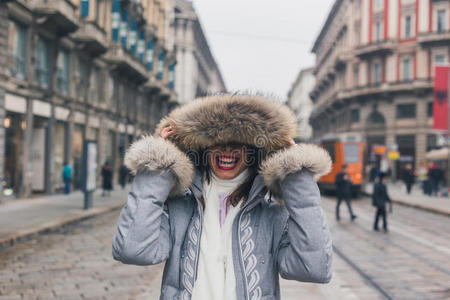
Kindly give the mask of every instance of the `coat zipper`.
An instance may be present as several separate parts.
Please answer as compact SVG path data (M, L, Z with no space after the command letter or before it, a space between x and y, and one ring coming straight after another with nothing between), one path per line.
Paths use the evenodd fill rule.
M199 214L199 218L200 226L198 234L198 244L195 246L197 247L196 251L195 268L194 275L194 279L193 286L195 285L196 277L197 279L198 266L199 256L201 239L203 218L203 212L201 202L200 202L192 191L191 189L191 192L194 197L195 200L196 198L198 212ZM195 223L194 226L195 228Z
M238 233L239 254L240 262L242 271L243 279L245 287L245 295L246 299L249 299L249 295L248 286L247 280L245 272L245 264L242 255L242 249L240 229L242 216L244 215L247 209L247 207L245 207L239 216L238 222L237 226L238 225L237 229Z

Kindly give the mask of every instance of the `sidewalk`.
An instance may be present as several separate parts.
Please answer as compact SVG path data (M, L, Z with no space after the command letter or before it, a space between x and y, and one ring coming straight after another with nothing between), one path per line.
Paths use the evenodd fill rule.
M73 222L91 217L119 208L125 204L128 189L117 189L111 192L111 196L105 197L101 197L101 190L97 190L94 194L93 204L93 208L86 210L83 209L84 199L83 193L79 191L74 192L68 195L61 194L20 200L22 199L12 200L0 205L0 248L21 240L29 238L39 233L49 230L55 229L59 227Z
M414 185L410 195L407 195L405 185L402 183L398 182L394 184L392 183L388 185L388 192L393 202L422 209L425 210L444 215L450 216L450 198L446 197L433 197L426 195L424 195L417 184ZM373 184L367 184L365 190L365 192L370 195L372 194Z

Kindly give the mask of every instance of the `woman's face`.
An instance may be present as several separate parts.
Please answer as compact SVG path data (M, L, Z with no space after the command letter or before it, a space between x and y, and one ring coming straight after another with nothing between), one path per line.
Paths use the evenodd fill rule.
M239 175L246 167L246 154L246 147L242 145L228 145L224 146L214 146L209 149L208 161L214 174L221 179L232 179Z

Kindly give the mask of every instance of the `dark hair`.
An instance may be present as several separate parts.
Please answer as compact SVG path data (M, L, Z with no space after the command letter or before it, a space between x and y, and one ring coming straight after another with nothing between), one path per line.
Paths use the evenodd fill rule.
M381 172L378 176L380 181L381 181L385 178L387 178L387 173L385 172Z
M342 169L347 169L348 165L347 167L347 164L343 164L342 167Z
M255 178L258 173L262 156L262 150L253 146L243 145L246 149L245 163L249 172L247 177L242 184L239 185L228 197L227 201L234 207L242 200L242 207L248 199L249 194ZM212 169L210 165L208 159L209 151L210 150L206 149L199 152L201 160L195 163L201 174L203 175L209 184L211 180ZM203 205L205 206L204 199L200 199Z

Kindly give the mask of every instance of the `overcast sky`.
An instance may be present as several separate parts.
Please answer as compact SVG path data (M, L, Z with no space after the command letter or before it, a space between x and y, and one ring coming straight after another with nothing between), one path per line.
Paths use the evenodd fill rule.
M281 98L285 98L300 69L314 65L314 57L310 52L314 41L322 26L334 0L280 0L192 0L199 16L214 56L222 72L228 90L256 90L276 95Z

